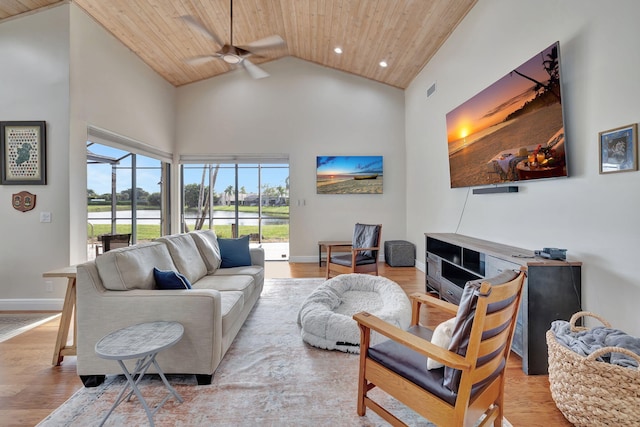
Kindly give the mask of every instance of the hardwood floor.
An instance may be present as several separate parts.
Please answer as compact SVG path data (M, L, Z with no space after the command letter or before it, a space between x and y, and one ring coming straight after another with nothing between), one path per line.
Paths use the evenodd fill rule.
M82 384L76 374L75 357L65 357L61 366L51 366L51 361L59 320L56 319L0 344L0 426L33 426L68 399ZM547 376L529 376L522 374L520 357L512 353L508 365L505 405L505 415L514 426L572 426L562 415L551 398ZM324 269L313 263L268 262L265 271L266 278L305 277L324 277ZM407 267L392 268L382 263L380 274L400 284L407 293L424 290L424 274L415 268ZM432 327L445 319L441 313L423 313L421 322Z

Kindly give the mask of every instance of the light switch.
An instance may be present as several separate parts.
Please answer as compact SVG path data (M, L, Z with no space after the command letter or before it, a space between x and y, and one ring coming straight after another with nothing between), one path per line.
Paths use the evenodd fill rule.
M40 222L43 223L50 223L51 221L51 212L40 212Z

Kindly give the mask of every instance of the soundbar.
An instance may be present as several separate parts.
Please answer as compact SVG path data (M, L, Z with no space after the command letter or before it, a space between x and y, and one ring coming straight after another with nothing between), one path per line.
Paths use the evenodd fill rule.
M493 187L479 188L473 189L473 194L486 194L507 193L513 193L518 192L519 186L496 186L498 187Z

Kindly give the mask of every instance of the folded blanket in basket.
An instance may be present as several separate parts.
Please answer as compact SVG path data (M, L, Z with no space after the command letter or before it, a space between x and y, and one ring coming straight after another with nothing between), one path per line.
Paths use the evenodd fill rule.
M560 320L555 320L551 326L551 330L555 335L559 343L581 355L586 356L600 348L605 347L621 347L640 355L640 339L629 335L617 329L600 326L584 331L571 332L569 322ZM598 360L625 367L638 368L638 362L632 358L626 355L618 353L611 353L602 357L598 358Z

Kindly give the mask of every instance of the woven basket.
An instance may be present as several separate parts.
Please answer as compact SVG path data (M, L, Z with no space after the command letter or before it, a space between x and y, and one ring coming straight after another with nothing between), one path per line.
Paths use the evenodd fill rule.
M551 330L546 333L549 362L549 378L551 393L556 405L567 419L576 426L640 426L640 368L633 369L595 360L600 356L613 352L622 353L640 361L640 356L628 350L618 347L607 347L597 350L585 358L559 343ZM572 332L587 330L587 328L575 326L576 321L583 316L591 316L603 323L607 328L611 325L599 316L589 312L582 311L575 314L569 319Z

